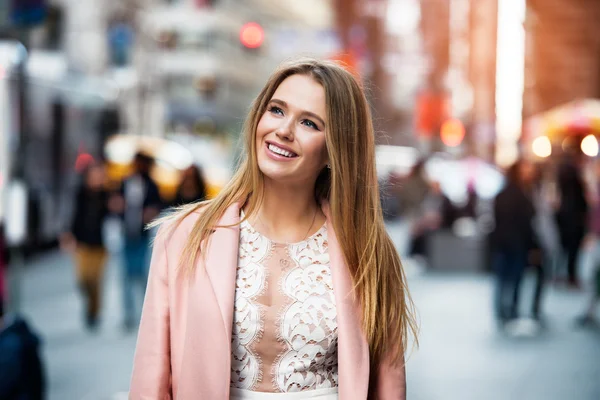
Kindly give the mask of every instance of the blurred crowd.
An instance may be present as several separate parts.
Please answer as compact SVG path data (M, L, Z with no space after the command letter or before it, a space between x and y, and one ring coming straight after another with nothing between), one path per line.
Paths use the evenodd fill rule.
M572 310L578 326L595 326L595 311L600 294L600 162L573 151L568 151L558 159L541 163L525 158L519 159L504 172L504 184L490 202L479 197L472 181L467 184L466 195L462 201L451 200L441 189L440 184L428 174L425 168L426 160L418 161L409 173L403 176L392 172L382 182L382 203L385 216L391 226L398 225L406 234L397 244L406 264L429 269L447 269L450 262L439 263L438 258L450 254L461 259L460 269L474 269L492 271L495 277L494 314L501 327L519 318L521 284L526 273L531 272L535 277L534 291L531 295L528 317L544 325L543 294L547 283L570 290L585 291L586 301L581 310ZM470 256L463 244L470 241L476 244L476 251Z
M165 209L190 203L205 200L207 191L201 170L196 166L192 166L183 172L179 186L173 198L167 200L162 196L158 185L151 176L154 161L152 157L143 153L138 153L134 159L132 173L113 189L107 183L105 166L94 162L85 167L76 197L74 218L70 230L63 235L61 242L63 249L73 255L76 266L77 279L86 305L85 321L88 328L93 330L97 327L98 321L102 277L107 258L107 250L103 231L105 220L111 216L116 216L121 220L123 243L122 249L123 327L127 332L133 330L139 320L146 284L151 243L151 231L146 227Z
M149 155L140 152L134 157L131 173L122 182L114 183L107 176L106 165L92 160L82 167L79 184L75 194L72 222L61 237L60 244L62 250L72 257L78 287L83 305L82 325L90 332L96 332L101 320L104 273L109 254L105 229L107 221L112 218L120 221L122 241L121 255L122 325L124 332L134 331L139 323L148 273L152 233L146 226L166 209L190 203L206 200L207 191L202 170L194 164L182 172L180 182L175 194L169 198L161 195L159 187L152 177L154 159ZM44 399L45 381L40 338L32 329L27 321L18 315L6 312L4 304L8 294L5 273L9 258L2 228L0 237L0 399Z

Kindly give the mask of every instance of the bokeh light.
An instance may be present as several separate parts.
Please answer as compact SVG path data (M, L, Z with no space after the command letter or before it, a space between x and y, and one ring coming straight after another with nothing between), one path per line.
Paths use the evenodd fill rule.
M461 144L464 138L465 134L465 129L463 124L460 120L456 119L449 119L443 123L441 128L440 135L442 142L446 145L450 147L455 147Z
M243 45L248 48L253 49L259 48L262 44L264 40L264 31L262 27L257 23L251 22L246 24L241 28L240 35L240 40Z
M532 151L536 156L541 158L545 158L549 157L552 153L552 146L550 141L547 136L542 136L535 139L532 144Z
M596 138L593 134L590 134L583 139L581 143L581 149L584 154L590 157L595 157L597 156L599 151L599 147L598 142Z

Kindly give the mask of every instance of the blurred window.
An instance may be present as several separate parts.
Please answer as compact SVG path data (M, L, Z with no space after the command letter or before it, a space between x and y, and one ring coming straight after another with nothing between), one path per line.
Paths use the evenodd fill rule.
M163 50L172 50L183 51L188 50L197 51L199 50L204 51L216 49L218 43L222 43L224 39L220 33L215 31L204 31L200 32L194 31L165 31L160 34L160 42Z
M180 76L169 76L165 81L166 94L168 98L179 100L190 100L204 102L209 102L218 97L221 91L219 86L220 84L215 78L205 77L194 77L187 75L182 75Z

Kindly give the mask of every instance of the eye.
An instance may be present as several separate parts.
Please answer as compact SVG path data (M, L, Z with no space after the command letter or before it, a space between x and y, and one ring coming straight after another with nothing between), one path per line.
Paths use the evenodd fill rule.
M303 120L302 119L301 123L306 126L316 130L319 130L318 126L312 121L307 119Z
M269 107L268 111L273 114L278 115L283 115L283 110L280 108L276 106L272 106L270 107Z

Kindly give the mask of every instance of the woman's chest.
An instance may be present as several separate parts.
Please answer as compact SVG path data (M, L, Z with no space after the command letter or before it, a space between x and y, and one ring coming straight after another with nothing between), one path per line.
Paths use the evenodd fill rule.
M232 386L244 389L287 392L337 386L337 314L325 232L312 237L307 241L290 245L273 243L261 235L242 230L240 241L240 252L236 274L235 297L232 337Z

